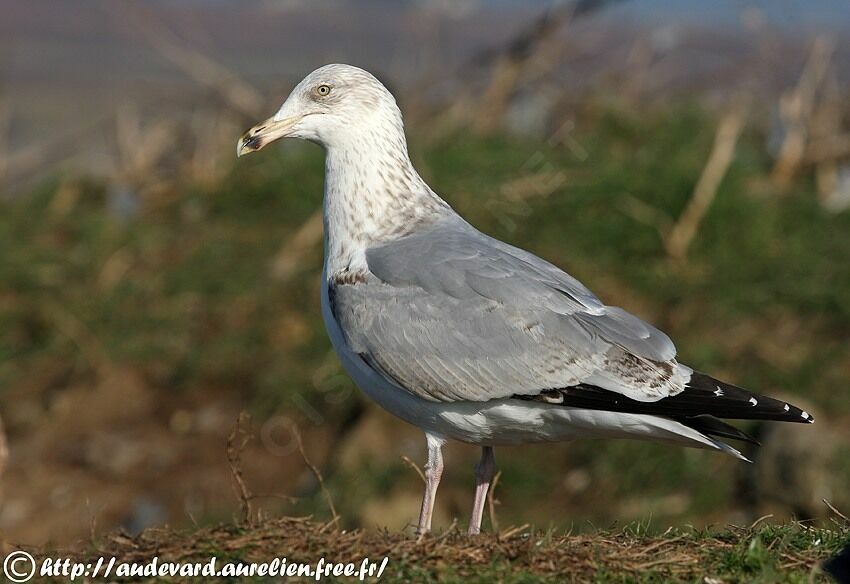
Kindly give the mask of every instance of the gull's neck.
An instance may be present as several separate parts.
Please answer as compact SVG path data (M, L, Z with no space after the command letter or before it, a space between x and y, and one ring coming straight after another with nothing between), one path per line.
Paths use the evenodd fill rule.
M365 268L365 250L372 246L402 237L442 216L452 213L450 207L431 190L414 168L409 158L403 131L400 127L390 125L352 133L351 139L327 146L324 207L325 241L325 259L327 276L331 278L345 271L359 271Z

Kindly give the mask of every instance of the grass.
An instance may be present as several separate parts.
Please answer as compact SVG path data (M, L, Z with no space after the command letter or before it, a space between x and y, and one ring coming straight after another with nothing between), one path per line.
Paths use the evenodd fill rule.
M836 523L831 529L817 528L799 522L781 525L761 524L746 528L730 527L724 530L683 528L654 533L638 523L616 531L603 531L582 535L571 535L522 527L470 538L455 528L419 539L397 533L369 531L340 531L328 524L318 523L306 518L280 518L250 526L226 525L187 531L149 530L134 538L117 533L67 553L79 561L96 562L98 557L115 557L117 562L144 564L156 555L160 561L207 562L214 555L220 568L226 562L240 563L265 562L278 558L314 564L320 558L335 562L359 562L364 558L380 561L384 556L389 558L383 582L504 582L508 583L567 582L653 583L658 582L827 582L818 565L850 541L848 526ZM257 577L239 581L262 582L271 580ZM160 580L140 578L133 581L152 582ZM189 578L168 581L193 581Z

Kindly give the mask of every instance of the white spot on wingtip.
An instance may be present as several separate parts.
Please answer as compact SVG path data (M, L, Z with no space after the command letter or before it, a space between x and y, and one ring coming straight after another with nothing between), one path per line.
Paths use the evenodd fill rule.
M724 395L724 393L720 386L715 386L717 387L716 391L713 392L715 396L720 397Z
M804 419L808 420L812 417L806 412L804 411L801 413L801 417Z
M756 406L758 404L758 400L754 397L749 398L749 402L752 406Z
M783 409L784 409L785 412L788 412L790 410L790 406L787 404L785 404Z

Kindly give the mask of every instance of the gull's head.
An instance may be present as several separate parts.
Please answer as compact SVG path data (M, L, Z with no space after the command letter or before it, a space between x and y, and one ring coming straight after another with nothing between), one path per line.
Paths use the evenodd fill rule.
M401 115L392 94L370 73L354 66L331 63L312 72L295 87L277 113L270 118L254 126L242 135L237 144L237 156L259 150L277 139L290 137L309 140L327 147L348 143L355 143L365 135L380 135L389 139L403 135Z

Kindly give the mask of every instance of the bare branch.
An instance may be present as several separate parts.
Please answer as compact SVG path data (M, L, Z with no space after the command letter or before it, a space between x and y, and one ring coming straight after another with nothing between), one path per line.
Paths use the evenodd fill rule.
M325 498L332 515L332 520L331 524L338 524L340 518L337 512L330 493L326 487L322 474L316 466L308 458L304 449L300 432L296 426L293 426L293 430L297 443L299 451L305 463L318 481L321 490Z
M251 438L250 432L246 430L245 425L250 425L250 416L243 411L238 417L232 428L226 444L226 453L232 476L235 493L240 502L241 519L244 524L252 525L254 516L251 504L253 497L244 480L241 459L241 455Z

